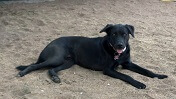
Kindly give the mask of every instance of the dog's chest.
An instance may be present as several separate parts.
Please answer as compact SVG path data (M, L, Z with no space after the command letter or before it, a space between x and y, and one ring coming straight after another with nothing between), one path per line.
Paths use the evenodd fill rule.
M103 70L103 68L113 61L113 60L108 57L107 56L102 54L102 53L95 52L93 51L89 51L91 52L88 52L84 53L86 52L83 53L79 52L81 53L77 53L76 58L76 63L81 66L84 67L94 70Z

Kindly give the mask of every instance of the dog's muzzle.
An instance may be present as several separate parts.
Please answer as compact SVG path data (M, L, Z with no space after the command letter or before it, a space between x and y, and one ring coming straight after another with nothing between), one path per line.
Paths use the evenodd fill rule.
M122 49L116 49L111 45L113 44L109 43L110 45L114 50L115 51L114 56L114 60L120 59L119 58L119 57L126 49L126 47Z
M125 47L121 49L116 49L111 45L113 44L109 43L110 45L116 53L120 54L124 52L126 49L126 47Z

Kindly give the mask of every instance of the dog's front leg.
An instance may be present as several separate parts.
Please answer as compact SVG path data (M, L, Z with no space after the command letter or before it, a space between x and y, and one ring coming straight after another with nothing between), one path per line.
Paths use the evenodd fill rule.
M131 77L127 75L120 73L113 69L107 68L103 71L104 74L112 77L115 78L122 80L126 82L139 89L145 89L146 87L146 85L140 82L135 80Z
M163 75L157 74L152 72L137 65L131 62L127 62L127 63L122 64L123 68L126 69L136 72L145 76L151 77L152 78L156 77L160 79L163 79L169 77L167 75Z

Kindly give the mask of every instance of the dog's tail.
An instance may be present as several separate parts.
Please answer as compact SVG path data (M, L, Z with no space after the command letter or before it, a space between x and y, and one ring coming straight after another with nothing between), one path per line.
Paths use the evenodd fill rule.
M28 67L29 66L17 66L16 69L22 71Z
M21 66L17 66L16 69L22 71L28 67L30 65L27 66L19 65ZM38 64L40 62L35 62L37 63L32 63L31 65Z
M42 63L42 64L39 65L47 65L46 64L47 61L43 62L43 64L42 62L38 61L35 63L33 63L29 65L25 66L21 65L16 67L16 69L22 71L28 67L32 65L38 65L40 64L38 63Z

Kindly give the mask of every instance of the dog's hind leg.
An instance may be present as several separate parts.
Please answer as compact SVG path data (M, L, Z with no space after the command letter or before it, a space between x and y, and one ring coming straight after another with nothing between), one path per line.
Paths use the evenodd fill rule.
M55 47L51 47L49 48L44 50L39 57L38 61L36 63L26 66L20 66L16 67L16 69L21 70L18 74L18 75L16 76L21 77L31 72L32 71L47 67L52 66L50 67L55 67L60 65L63 64L65 59L64 58L65 54L66 55L64 48L60 47L57 47L53 46Z
M60 83L60 79L57 74L57 72L62 70L70 68L73 64L74 66L74 62L72 60L68 60L66 61L61 65L57 67L53 68L48 71L49 75L51 78L51 80L55 82L56 83Z
M64 63L64 57L59 56L61 57L55 57L57 56L53 57L52 58L45 61L41 63L36 64L32 64L28 66L26 66L26 69L24 66L19 67L21 66L17 67L18 68L25 68L24 70L20 71L18 75L16 76L21 77L31 72L32 71L47 67L52 66L50 67L55 67L60 65Z

